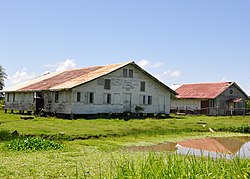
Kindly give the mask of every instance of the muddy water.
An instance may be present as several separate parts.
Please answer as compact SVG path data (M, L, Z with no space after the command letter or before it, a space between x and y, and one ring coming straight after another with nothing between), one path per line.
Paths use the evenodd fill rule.
M208 138L194 139L186 140L178 142L169 142L151 146L131 146L127 148L127 150L136 151L170 151L175 152L179 154L190 154L198 156L209 156L215 158L225 157L226 158L232 158L236 156L238 156L242 158L247 157L245 158L250 158L250 135L249 137L243 136L245 137L218 137Z

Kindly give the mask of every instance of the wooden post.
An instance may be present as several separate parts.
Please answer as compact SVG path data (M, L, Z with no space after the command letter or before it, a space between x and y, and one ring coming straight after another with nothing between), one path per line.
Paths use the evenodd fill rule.
M232 107L231 105L230 110L231 118L233 115L233 105Z

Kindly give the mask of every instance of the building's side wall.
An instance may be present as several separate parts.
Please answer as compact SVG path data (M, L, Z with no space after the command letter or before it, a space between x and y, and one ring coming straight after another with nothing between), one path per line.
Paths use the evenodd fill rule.
M108 113L120 113L128 111L135 112L136 105L144 108L143 113L160 113L160 112L170 114L170 92L166 89L161 86L146 75L131 65L125 67L107 75L86 84L73 88L72 94L73 94L72 98L73 104L72 113L77 114L85 114ZM133 70L133 77L123 77L123 69ZM105 79L110 79L110 89L104 89ZM142 81L145 82L145 91L140 90ZM107 98L107 94L111 95L110 102L108 105ZM90 93L93 93L93 103L90 102ZM79 92L80 94L80 100L77 101L77 94L79 99ZM149 102L151 99L152 103Z
M189 108L193 110L201 110L201 100L197 99L175 99L171 101L171 109L187 110L185 109Z
M72 90L62 90L60 91L47 91L43 93L44 97L44 108L45 112L52 113L56 113L71 114L72 110ZM58 99L56 99L56 93L58 93Z
M5 109L10 110L20 110L33 111L35 106L34 97L34 96L33 92L6 92L5 95Z
M240 108L245 108L245 104L246 96L234 85L232 85L220 95L215 99L214 103L215 107L218 107L219 111L219 115L227 115L230 110L230 108L239 108L240 111ZM231 99L237 99L235 98L239 98L243 99L242 102L240 102L236 104L228 102Z

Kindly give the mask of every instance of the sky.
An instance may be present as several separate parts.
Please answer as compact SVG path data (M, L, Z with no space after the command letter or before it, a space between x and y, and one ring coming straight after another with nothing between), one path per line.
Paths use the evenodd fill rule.
M212 82L234 81L250 96L250 0L104 0L21 0L0 0L0 65L5 68L8 78L5 82L5 86L8 87L48 72L59 71L69 69L134 61L144 69L169 86L174 84Z

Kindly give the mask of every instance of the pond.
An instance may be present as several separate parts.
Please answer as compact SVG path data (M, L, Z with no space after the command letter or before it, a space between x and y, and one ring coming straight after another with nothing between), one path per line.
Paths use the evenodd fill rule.
M170 151L175 152L179 154L185 154L183 155L189 154L197 156L209 156L215 158L219 158L223 157L228 158L232 158L236 156L242 158L250 158L250 136L241 136L239 137L216 137L196 139L191 139L178 142L169 142L155 145L151 146L133 146L127 147L127 150L136 151Z

